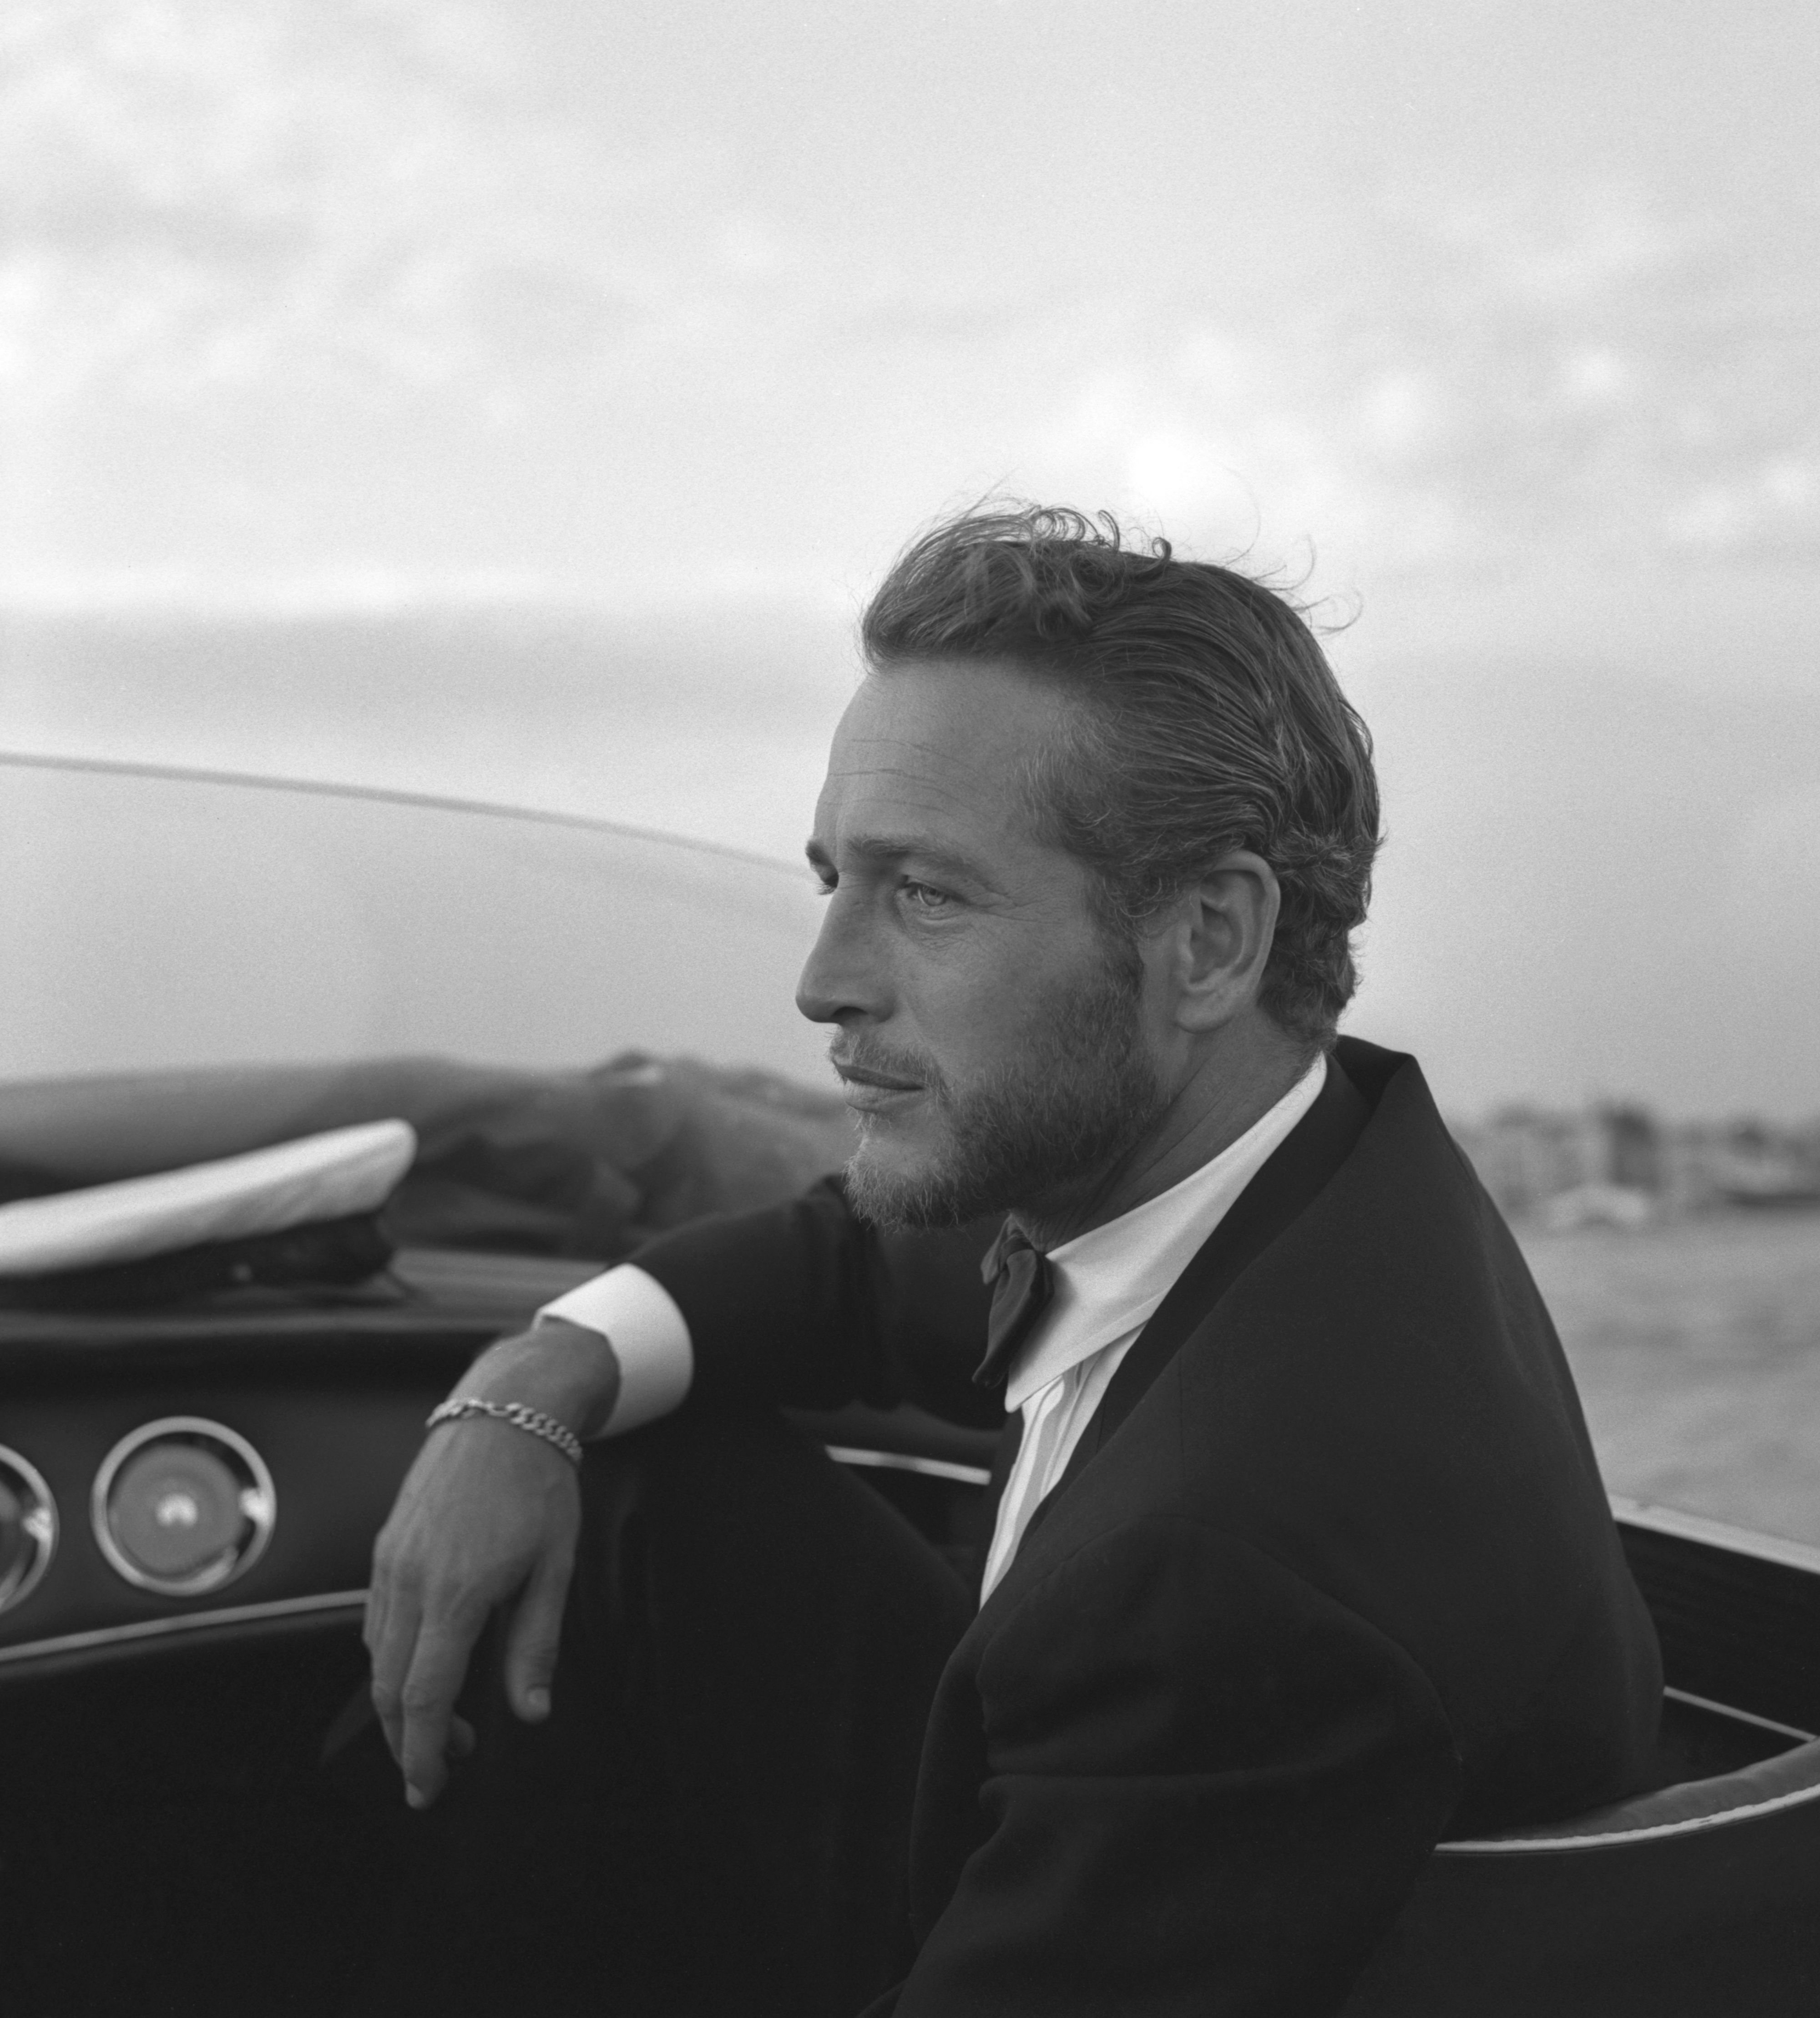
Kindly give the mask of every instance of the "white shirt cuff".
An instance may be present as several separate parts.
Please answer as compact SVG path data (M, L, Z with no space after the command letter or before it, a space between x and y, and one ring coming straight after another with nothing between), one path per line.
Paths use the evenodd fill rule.
M619 1364L622 1383L613 1409L599 1436L619 1435L668 1414L679 1406L693 1383L693 1347L686 1320L670 1294L652 1275L635 1265L625 1263L583 1283L539 1309L537 1318L558 1318L606 1336Z

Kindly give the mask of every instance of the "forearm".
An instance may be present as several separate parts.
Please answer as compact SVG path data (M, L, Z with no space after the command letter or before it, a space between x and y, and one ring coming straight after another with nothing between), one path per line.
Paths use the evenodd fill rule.
M668 1291L693 1342L695 1357L689 1406L711 1412L775 1405L831 1409L857 1400L885 1407L909 1401L953 1419L997 1427L1004 1419L1000 1398L972 1386L971 1375L984 1346L989 1298L978 1265L993 1228L881 1237L855 1219L837 1182L824 1180L788 1204L678 1229L640 1249L634 1264Z
M628 1431L688 1405L714 1411L773 1404L832 1407L857 1398L882 1406L906 1400L996 1428L1003 1416L998 1400L972 1387L970 1376L986 1328L976 1235L920 1236L900 1253L874 1245L851 1216L837 1188L822 1184L791 1205L700 1224L653 1241L635 1260L593 1278L544 1307L536 1326L491 1347L458 1384L458 1394L533 1407L564 1423L584 1441Z

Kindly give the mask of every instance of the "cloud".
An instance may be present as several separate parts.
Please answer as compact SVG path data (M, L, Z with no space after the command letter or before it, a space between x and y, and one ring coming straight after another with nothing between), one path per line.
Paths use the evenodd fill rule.
M231 0L138 0L138 5L39 8L16 26L0 109L0 182L9 192L0 287L13 396L53 408L111 381L144 396L183 400L225 384L357 378L368 389L559 367L585 374L600 356L675 308L676 259L632 227L656 191L668 203L689 179L683 163L631 157L586 124L560 117L523 71L519 39L493 9L279 0L249 9Z
M1695 220L1670 217L1635 187L1620 183L1585 183L1534 173L1436 197L1427 188L1399 190L1391 198L1440 244L1459 249L1479 279L1521 302L1554 311L1605 299L1615 291L1659 281L1677 271L1700 234Z
M839 121L773 133L739 94L689 99L668 70L649 88L678 92L678 116L629 128L639 76L576 90L549 51L563 11L447 0L60 0L7 15L0 122L0 442L14 486L13 573L186 567L313 580L360 558L411 573L646 573L691 541L754 574L867 565L940 501L997 483L1125 507L1203 549L1294 557L1313 541L1341 579L1757 562L1820 562L1820 306L1796 198L1760 190L1745 231L1726 191L1685 197L1556 165L1514 181L1503 161L1413 181L1405 165L1306 219L1308 285L1258 288L1202 244L1193 199L1145 190L1159 249L1145 259L1083 258L1095 213L1026 204L1018 259L985 261L975 221L935 212L921 185L883 197L882 165ZM979 143L979 190L1007 167ZM848 206L812 196L852 175ZM947 127L949 156L979 139Z
M1771 203L1760 231L1741 239L1723 212L1555 177L1507 193L1417 202L1393 191L1380 218L1384 259L1379 278L1263 317L1186 300L1132 302L1116 337L1116 368L1090 349L1073 382L1061 374L1051 417L1035 436L1044 457L1116 480L1138 508L1226 534L1250 516L1278 546L1304 533L1373 569L1509 571L1513 566L1683 566L1688 556L1820 563L1820 290L1795 279L1796 240Z

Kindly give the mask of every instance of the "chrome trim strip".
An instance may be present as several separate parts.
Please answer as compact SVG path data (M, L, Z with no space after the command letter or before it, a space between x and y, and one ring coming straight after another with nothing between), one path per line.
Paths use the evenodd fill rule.
M90 1502L91 1528L99 1549L109 1565L126 1582L164 1597L181 1597L199 1595L233 1582L259 1561L270 1541L276 1520L276 1489L269 1469L256 1448L237 1432L211 1419L183 1416L162 1418L143 1424L119 1440L103 1459L93 1482ZM183 1576L163 1576L145 1569L127 1554L113 1532L110 1493L121 1469L134 1455L162 1440L211 1441L240 1463L243 1482L239 1497L240 1509L250 1528L244 1544L234 1544L197 1570Z
M367 1594L362 1588L193 1612L168 1618L98 1629L0 1648L0 1665L18 1664L74 1653L175 1636L203 1629L333 1612L336 1611L364 1611Z
M1789 1738L1797 1743L1812 1742L1818 1734L1789 1726L1713 1699L1710 1699L1671 1686L1664 1686L1663 1696L1755 1727Z
M982 1488L990 1482L990 1471L986 1468L906 1453L829 1445L824 1447L829 1456L837 1463L855 1466L903 1470Z
M1820 1575L1820 1546L1749 1530L1671 1508L1608 1494L1613 1515L1621 1523L1666 1535L1702 1542L1736 1553Z

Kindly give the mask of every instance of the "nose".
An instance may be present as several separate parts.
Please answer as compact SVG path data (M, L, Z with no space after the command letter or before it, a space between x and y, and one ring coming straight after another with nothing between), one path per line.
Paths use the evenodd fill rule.
M794 1001L801 1014L813 1022L844 1025L856 1020L880 1020L888 1007L888 982L859 892L838 887L827 899L820 929L798 981Z

